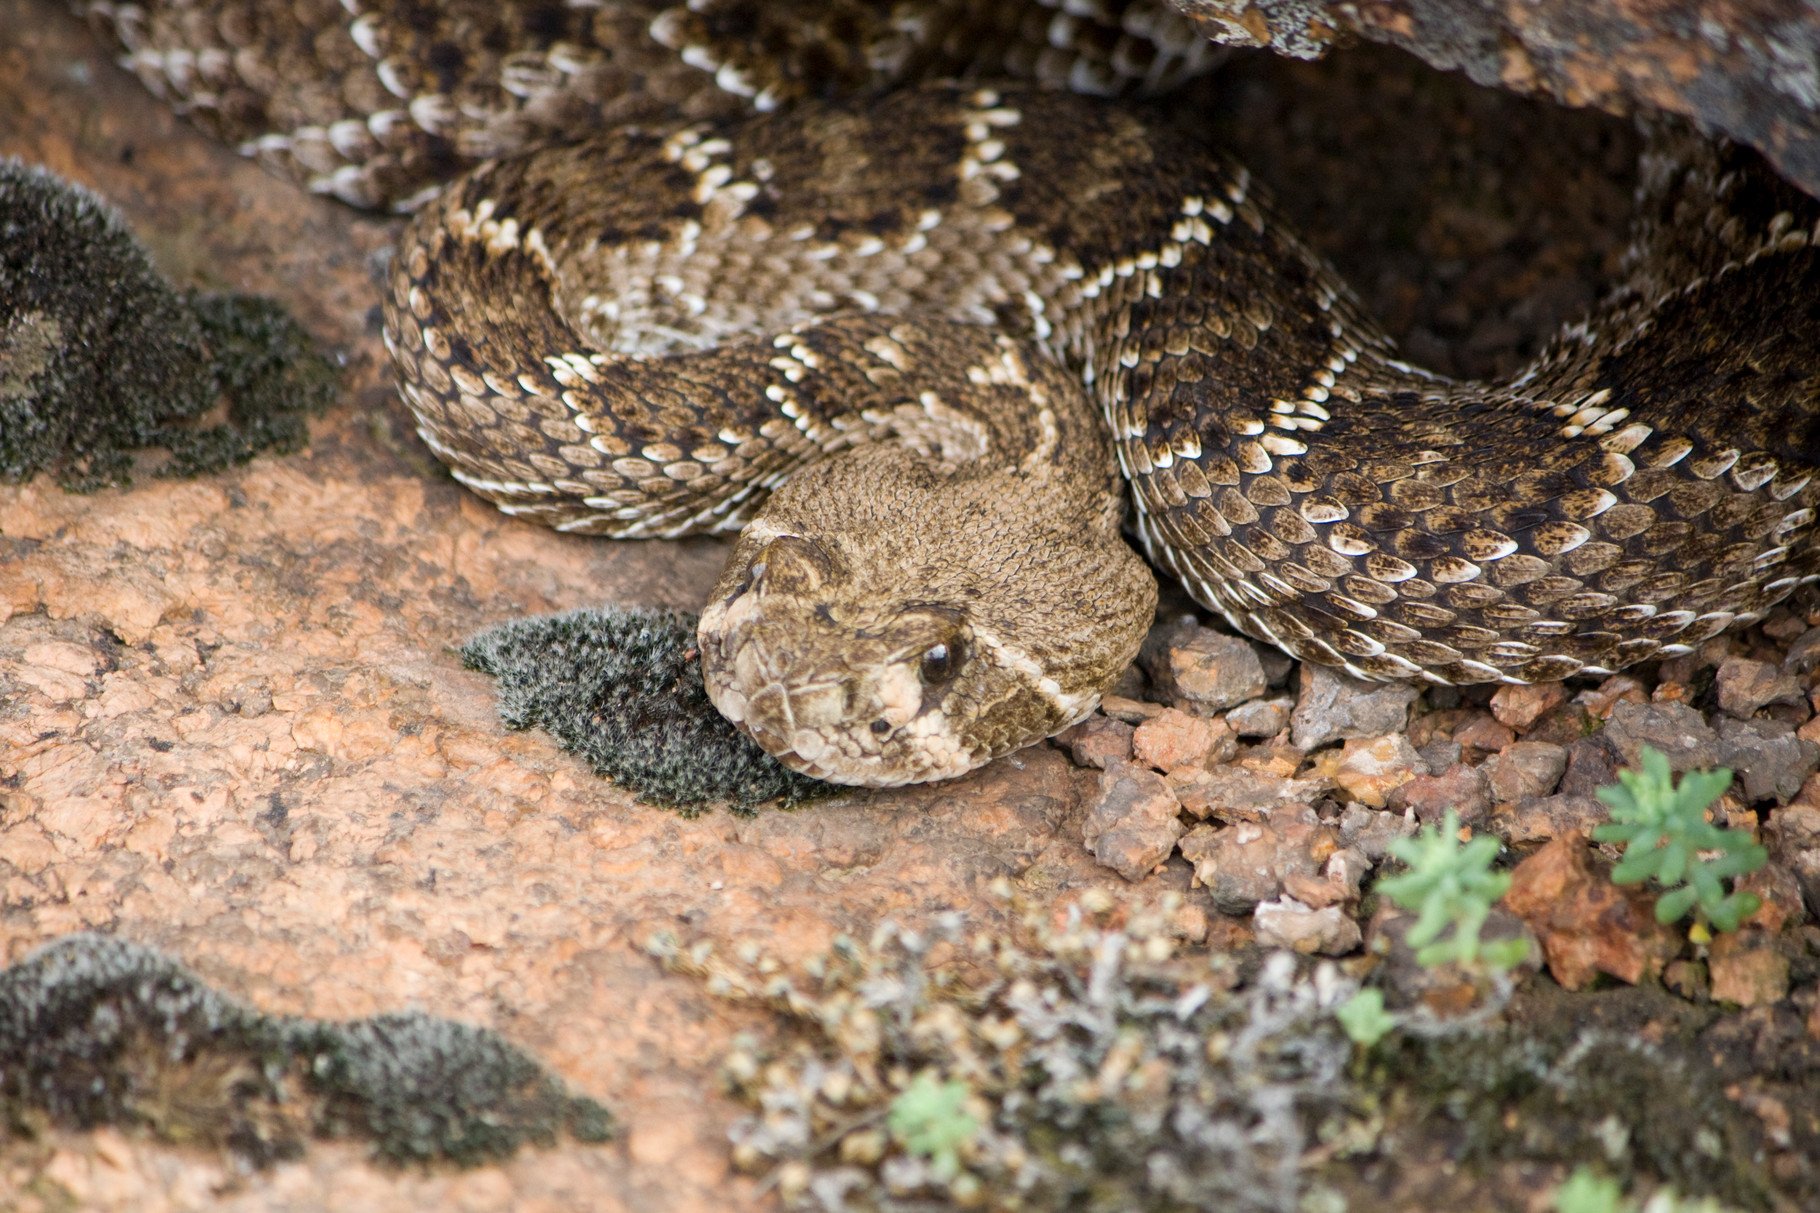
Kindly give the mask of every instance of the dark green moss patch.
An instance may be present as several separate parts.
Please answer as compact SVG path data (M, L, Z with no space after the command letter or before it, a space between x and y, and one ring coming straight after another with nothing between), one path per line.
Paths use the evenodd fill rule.
M722 801L738 813L770 800L800 801L825 792L829 785L785 769L720 716L708 699L695 649L696 618L672 612L606 607L511 621L473 637L459 651L468 666L498 679L501 717L510 728L545 728L567 750L585 758L597 772L634 791L642 799L691 811Z
M412 1012L341 1023L267 1016L217 993L186 969L148 949L105 936L84 934L61 939L0 973L0 1127L28 1133L44 1122L79 1128L114 1125L142 1128L165 1140L218 1146L259 1166L301 1153L305 1137L366 1136L383 1160L471 1164L508 1156L524 1144L553 1145L561 1131L590 1144L610 1138L612 1118L600 1103L568 1094L560 1082L494 1032Z
M101 199L42 170L0 158L0 480L19 481L48 469L71 490L85 491L130 481L134 451L162 446L172 453L157 475L190 476L216 471L266 451L285 454L301 448L307 436L306 418L333 399L338 377L300 326L272 301L238 296L182 293L164 281L119 217ZM224 420L206 425L200 419L220 406Z

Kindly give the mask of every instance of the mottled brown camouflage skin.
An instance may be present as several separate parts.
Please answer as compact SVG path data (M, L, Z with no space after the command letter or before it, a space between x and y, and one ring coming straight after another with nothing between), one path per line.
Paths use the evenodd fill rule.
M768 116L661 122L482 167L427 206L394 261L386 324L401 383L430 443L463 481L506 509L565 529L626 537L737 529L795 472L889 439L937 469L931 488L1007 473L1037 447L1072 460L1045 490L1003 491L1038 536L1066 517L1095 552L1109 523L1102 439L1072 420L1060 447L1015 418L1039 395L1058 417L1082 416L1044 362L1066 366L1108 428L1150 557L1244 632L1362 676L1457 683L1550 680L1672 654L1762 612L1820 571L1813 535L1820 340L1820 208L1737 150L1672 139L1647 165L1630 283L1508 384L1455 383L1406 365L1347 289L1277 218L1241 168L1128 110L1051 91L922 87L860 102L802 100ZM814 576L751 578L765 545L855 513L865 480L827 472L828 503L787 494L797 514L742 543L709 616L749 593L769 604L735 636L703 631L709 677L740 696L731 715L793 766L860 783L950 775L1083 716L1135 647L1148 596L1114 556L1044 563L1040 593L986 551L947 578L904 553L1004 541L1005 565L1035 545L1002 538L1004 517L957 540L952 507L904 508L891 525L778 551ZM921 632L867 658L891 670L835 677L858 658L857 617L937 601L999 640L996 691L929 686L907 750L903 676ZM841 88L860 77L784 40L769 84L721 70L747 52L723 26L731 50L690 52L700 75L769 101ZM666 40L696 40L730 9L649 23ZM994 607L994 594L1051 604L1031 611ZM952 709L956 720L933 742L926 717ZM1027 369L983 389L1004 357Z

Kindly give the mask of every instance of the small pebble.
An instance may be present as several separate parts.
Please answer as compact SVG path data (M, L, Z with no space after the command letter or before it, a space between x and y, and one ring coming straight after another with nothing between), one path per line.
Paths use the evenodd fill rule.
M1452 739L1464 749L1495 753L1514 743L1516 734L1510 727L1497 721L1487 713L1476 713L1455 728Z
M1362 934L1357 922L1335 905L1317 909L1290 897L1259 903L1253 913L1258 945L1265 948L1287 948L1304 955L1342 956L1358 948L1362 942Z
M1257 652L1248 641L1203 627L1191 616L1154 627L1141 650L1139 660L1147 671L1157 700L1198 715L1210 715L1262 695L1269 685Z
M1520 735L1525 732L1546 713L1567 702L1566 689L1560 681L1540 684L1503 686L1493 695L1490 704L1491 713L1500 722Z
M1743 1008L1766 1006L1779 1002L1788 995L1790 980L1789 960L1763 931L1746 929L1738 932L1717 934L1709 946L1710 997L1716 1002L1733 1004Z
M1592 830L1610 821L1610 810L1604 803L1590 796L1558 794L1550 796L1530 797L1496 806L1487 822L1487 829L1508 844L1544 842L1575 832L1589 836Z
M1415 778L1427 768L1404 733L1397 732L1374 738L1347 740L1335 774L1335 781L1353 799L1371 808L1384 808L1393 790Z
M1482 769L1457 763L1439 775L1419 774L1390 793L1386 807L1399 815L1412 810L1418 820L1426 824L1441 822L1449 809L1455 811L1463 825L1474 825L1483 820L1492 808Z
M1558 787L1561 794L1584 797L1594 797L1599 789L1616 783L1620 760L1601 734L1576 740L1567 746L1567 765Z
M1759 710L1772 703L1792 704L1802 702L1805 696L1801 685L1795 674L1771 663L1733 656L1725 659L1718 668L1714 683L1718 704L1724 713L1741 720L1748 720Z
M1715 767L1719 759L1718 737L1698 711L1679 703L1643 703L1621 701L1614 704L1604 734L1607 744L1622 758L1623 765L1636 768L1644 745L1651 746L1665 755L1675 772Z
M1279 735L1288 725L1295 704L1292 699L1284 697L1270 700L1253 700L1232 709L1225 718L1227 724L1238 737L1269 738Z
M1565 990L1581 990L1602 972L1632 985L1648 976L1656 976L1680 952L1682 940L1677 929L1655 921L1653 897L1641 887L1613 885L1607 868L1579 833L1566 833L1539 850L1514 868L1502 905L1521 918L1540 940L1551 975Z
M1166 774L1190 765L1205 769L1215 767L1232 759L1237 754L1237 744L1225 721L1192 715L1173 708L1166 708L1156 716L1135 727L1132 739L1132 753L1139 760Z
M1544 742L1518 741L1486 760L1480 770L1485 779L1487 791L1494 803L1505 803L1529 797L1546 796L1554 791L1567 766L1567 752L1564 747Z
M1100 709L1106 716L1130 724L1135 725L1159 715L1164 709L1164 705L1137 700L1126 699L1118 696L1108 695L1103 698Z
M1800 791L1804 782L1820 765L1820 744L1799 737L1791 726L1772 720L1721 719L1718 728L1717 762L1734 771L1733 790L1742 790L1744 798L1752 803L1770 800L1785 804Z
M1179 802L1161 776L1134 763L1112 759L1101 774L1099 792L1083 823L1084 842L1100 863L1115 870L1128 881L1140 881L1169 856L1182 833Z
M1134 725L1097 713L1086 720L1058 734L1054 740L1067 748L1077 766L1105 769L1111 759L1130 760L1133 755Z
M1183 808L1198 819L1214 818L1223 822L1260 821L1282 806L1307 804L1323 797L1331 785L1322 779L1298 780L1247 769L1241 766L1227 765L1210 770L1190 766L1178 768L1170 773L1168 779Z
M1338 823L1339 836L1343 847L1355 849L1372 861L1382 860L1388 853L1390 842L1415 835L1420 825L1413 813L1401 814L1370 809L1356 802L1349 802L1342 811Z
M1595 689L1583 691L1574 697L1574 702L1582 706L1595 721L1608 720L1616 704L1622 702L1649 703L1650 697L1643 685L1638 679L1626 674L1617 674L1609 677Z
M1409 711L1419 692L1407 683L1370 683L1357 680L1329 668L1304 662L1300 667L1301 689L1291 719L1292 741L1304 753L1337 740L1378 737L1407 728Z
M1293 872L1313 879L1341 847L1334 830L1322 823L1308 806L1288 806L1262 821L1223 827L1197 826L1181 839L1181 853L1194 867L1197 881L1207 888L1215 907L1226 913L1249 913L1258 903L1279 897L1285 877Z

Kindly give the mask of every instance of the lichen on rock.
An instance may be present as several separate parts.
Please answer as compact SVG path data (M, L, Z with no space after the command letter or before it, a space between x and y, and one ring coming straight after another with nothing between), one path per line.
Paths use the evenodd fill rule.
M718 801L741 813L770 800L800 801L822 793L829 785L785 769L719 715L707 697L695 648L695 618L670 611L605 607L509 621L472 637L460 650L466 664L498 679L501 718L511 728L541 727L556 737L564 748L585 758L597 771L648 800L693 812Z
M368 1137L377 1157L393 1163L444 1161L469 1164L507 1157L525 1143L552 1145L563 1130L579 1142L607 1141L613 1121L604 1106L570 1094L535 1061L489 1030L410 1011L339 1023L267 1015L221 995L185 968L149 949L104 935L80 934L57 940L0 973L0 1127L29 1130L42 1122L86 1129L107 1125L141 1128L166 1141L214 1145L258 1166L302 1154L304 1137Z
M190 476L219 470L263 452L294 453L307 439L306 418L333 399L337 376L304 330L276 303L260 298L180 292L163 279L119 216L97 195L16 160L0 157L0 481L17 481L52 470L67 489L86 491L130 481L133 451L156 446L171 451L157 475ZM225 421L205 425L201 419L225 402Z

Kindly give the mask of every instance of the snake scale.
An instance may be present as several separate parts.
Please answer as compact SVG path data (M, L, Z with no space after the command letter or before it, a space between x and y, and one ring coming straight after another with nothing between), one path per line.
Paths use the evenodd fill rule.
M126 64L214 131L315 189L360 205L420 210L393 260L385 304L387 347L424 439L463 483L509 512L572 532L629 538L743 532L699 625L704 674L716 707L790 767L839 782L884 785L951 777L1084 718L1135 652L1153 615L1155 582L1120 533L1129 524L1150 559L1243 633L1358 676L1454 684L1553 680L1685 652L1820 577L1814 522L1820 494L1820 208L1741 150L1680 136L1646 161L1630 281L1506 384L1454 382L1406 364L1342 281L1281 222L1245 169L1138 109L1080 95L1162 91L1213 59L1184 19L1152 0L693 0L686 5L343 1L160 0L88 9L126 47Z

